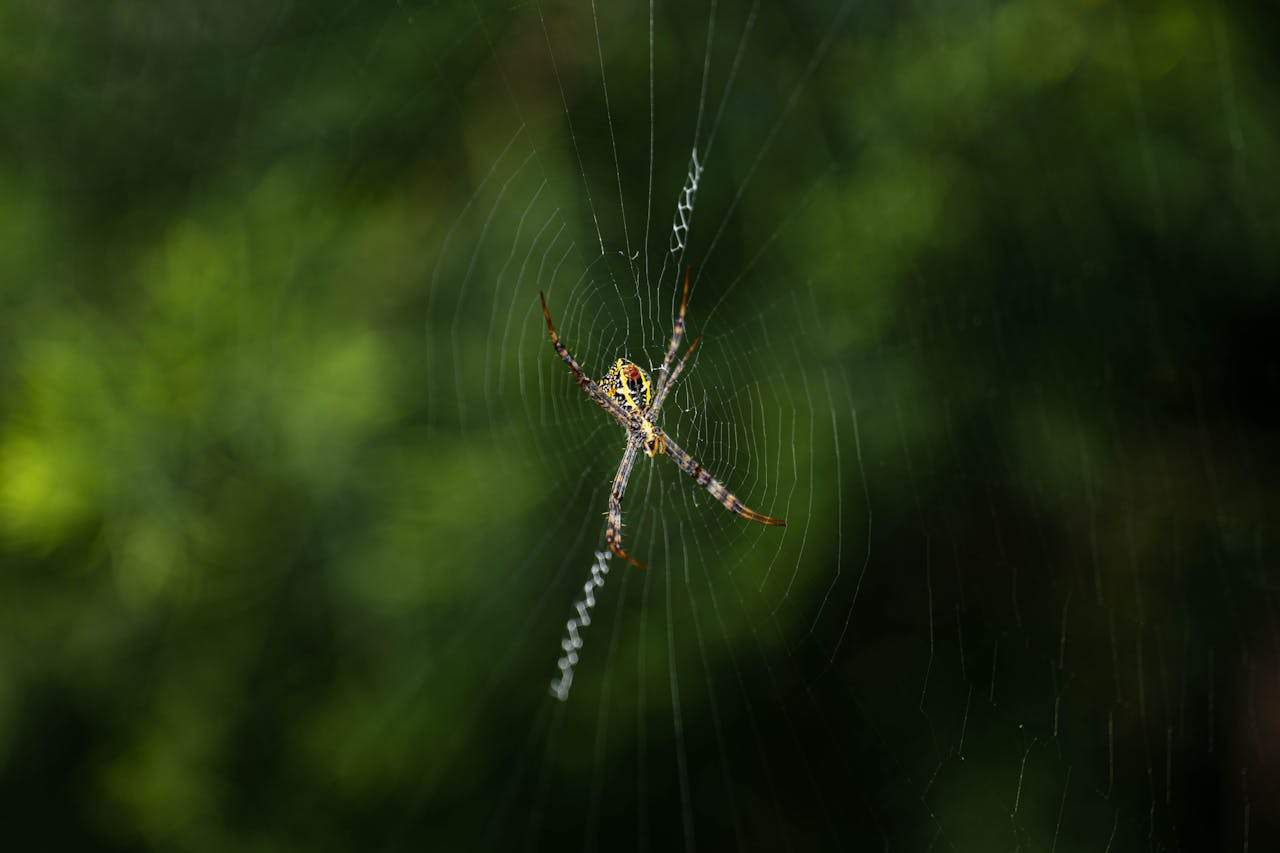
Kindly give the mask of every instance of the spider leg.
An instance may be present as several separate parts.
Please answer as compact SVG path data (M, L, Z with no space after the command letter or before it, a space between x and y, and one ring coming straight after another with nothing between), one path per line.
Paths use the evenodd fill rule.
M601 390L598 384L587 375L561 342L552 320L544 294L540 291L541 306L551 342L555 350L571 371L584 393L613 417L625 429L631 430L634 425L633 418L620 405Z
M647 414L655 416L660 410L666 396L673 387L681 374L689 357L698 347L703 337L699 336L684 353L666 382L659 389Z
M727 509L743 519L770 526L786 526L785 520L772 518L757 512L747 507L732 493L686 452L672 441L669 437L665 437L666 452L680 468L694 478L697 483L704 488Z
M671 379L668 375L668 371L682 340L685 329L685 317L689 296L691 268L686 268L686 273L681 301L673 329L673 334L659 371L661 374L656 394L661 397L666 387L671 384Z
M621 547L622 533L621 500L624 493L640 447L636 440L630 440L625 451L611 488L605 535L606 542L612 553L639 569L644 570L646 566L626 553Z

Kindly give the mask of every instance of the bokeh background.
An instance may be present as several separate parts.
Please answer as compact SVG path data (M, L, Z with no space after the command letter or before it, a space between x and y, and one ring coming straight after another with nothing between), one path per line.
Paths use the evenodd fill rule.
M396 2L16 3L0 6L0 823L5 848L98 850L483 849L1265 849L1280 836L1280 499L1276 493L1280 224L1280 33L1265 3L1115 2L689 4ZM660 356L678 267L667 251L672 210L695 144L705 164L686 258L697 270L692 332L708 336L666 423L706 463L791 522L783 539L739 527L668 467L643 463L627 497L630 542L653 568L608 576L567 703L547 695L566 620L601 544L600 515L621 439L579 396L545 345L535 293L548 290L567 339L591 371L622 350Z

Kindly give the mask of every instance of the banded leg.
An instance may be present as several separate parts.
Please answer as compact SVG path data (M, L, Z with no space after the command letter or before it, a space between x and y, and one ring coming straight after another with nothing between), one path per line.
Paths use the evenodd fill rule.
M561 342L552 320L544 294L540 291L541 306L551 342L555 350L571 371L583 391L603 409L607 412L625 429L629 431L635 425L632 418L620 405L601 390L597 383L587 375Z
M644 564L630 556L621 548L622 532L621 501L640 448L640 443L633 438L628 443L611 488L605 535L606 542L611 551L620 558L642 570L646 568Z
M671 374L669 380L659 388L651 406L646 415L650 417L656 417L669 392L674 386L676 381L680 376L690 356L698 347L703 337L699 336L684 353Z
M690 268L686 268L686 273L681 301L674 325L672 338L659 371L661 374L657 390L658 398L665 396L664 391L672 382L673 377L668 376L668 371L683 338L685 327L685 317L689 296L690 280Z
M669 437L665 437L666 452L680 468L694 478L697 483L704 488L727 509L746 520L770 526L786 526L785 520L777 519L759 513L747 507L732 493L686 452L672 441Z

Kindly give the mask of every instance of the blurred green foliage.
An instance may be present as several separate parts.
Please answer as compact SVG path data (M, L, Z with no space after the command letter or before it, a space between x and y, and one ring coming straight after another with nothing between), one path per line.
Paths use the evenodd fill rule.
M669 636L625 628L618 658L649 660L640 672L602 666L609 628L580 689L605 699L567 710L545 704L556 633L589 565L613 441L565 386L544 390L493 357L544 352L537 316L491 340L503 252L473 252L484 232L469 224L448 241L492 169L539 146L529 179L498 212L494 233L510 235L539 180L589 256L596 250L581 185L612 191L613 143L601 128L595 26L602 31L632 221L640 221L649 127L646 8L555 4L15 2L0 14L0 553L0 787L8 837L24 849L338 849L399 844L462 850L557 830L546 779L586 798L599 753L671 781ZM1025 594L1055 618L1106 585L1123 624L1154 625L1200 708L1220 674L1261 649L1258 608L1275 598L1274 434L1280 161L1274 28L1260 4L1008 2L858 5L834 33L828 3L762 8L696 212L704 242L736 203L717 258L723 276L749 272L720 310L721 332L774 320L811 372L775 365L758 339L741 359L776 411L841 421L841 468L802 422L790 448L821 455L797 610L766 630L781 593L730 605L731 585L696 635L711 696L686 696L683 718L710 751L710 714L747 743L736 684L762 690L763 753L787 749L791 679L777 690L768 661L797 645L839 552L845 579L857 574L865 549L860 471L844 409L856 402L873 490L881 599L817 702L841 731L881 834L922 848L935 831L916 811L926 800L960 850L1009 841L1005 818L1023 746L1014 732L1041 715L1058 626L1023 624L1003 572L1021 563ZM974 711L968 784L929 779L915 675L932 641L915 566L927 540L970 580L968 595L939 583L937 611L966 626L992 672L996 645L1035 661L1010 672L984 730ZM1106 617L1093 614L1070 633L1085 659L1073 682L1079 737L1034 797L1030 781L1021 820L1053 834L1063 766L1104 779L1108 713L1119 707L1121 743L1148 738L1133 686L1113 683ZM664 8L655 20L660 104L658 186L680 185L697 98L707 11ZM786 831L797 849L825 846L786 792L809 772L780 764L740 777L739 806L766 845ZM633 844L634 808L648 807L656 845L680 839L678 799L656 781L605 806L597 841ZM546 731L587 732L601 707L655 729L647 746L617 724L601 748L532 749ZM1146 783L1125 778L1115 799L1079 818L1058 849L1106 836L1115 808L1146 818ZM689 536L698 566L687 602L710 603L717 554L745 561L759 539ZM975 675L950 663L936 675L936 701L968 722ZM673 582L627 576L609 593L659 609ZM1238 777L1237 754L1177 787L1187 800ZM745 17L732 9L709 66L724 79ZM1275 780L1273 747L1252 747L1259 790ZM564 317L589 353L597 346L585 309ZM533 436L505 403L555 415ZM705 356L737 379L731 339ZM584 125L578 154L561 123L565 105ZM654 549L684 520L641 526ZM505 797L539 777L527 815ZM793 290L818 309L778 320ZM672 192L653 203L663 247ZM1186 837L1220 841L1219 824L1207 818ZM1254 821L1280 822L1256 791ZM635 616L605 600L599 622ZM704 678L682 650L684 684ZM835 533L837 480L847 516Z

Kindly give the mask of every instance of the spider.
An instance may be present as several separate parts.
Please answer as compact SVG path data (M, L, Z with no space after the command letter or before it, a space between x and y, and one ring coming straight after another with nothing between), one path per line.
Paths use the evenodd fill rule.
M687 269L682 298L671 339L659 371L661 375L655 390L648 373L626 358L615 359L601 384L589 378L560 340L552 320L544 294L540 292L541 306L552 345L586 395L609 414L627 431L628 441L612 485L607 516L605 537L611 553L642 570L644 565L621 549L621 501L637 456L641 449L651 458L665 454L727 509L743 519L771 526L786 526L786 521L767 516L750 509L676 443L654 423L667 396L681 374L689 357L698 347L702 337L696 338L671 371L671 364L683 338L689 291L689 273Z

